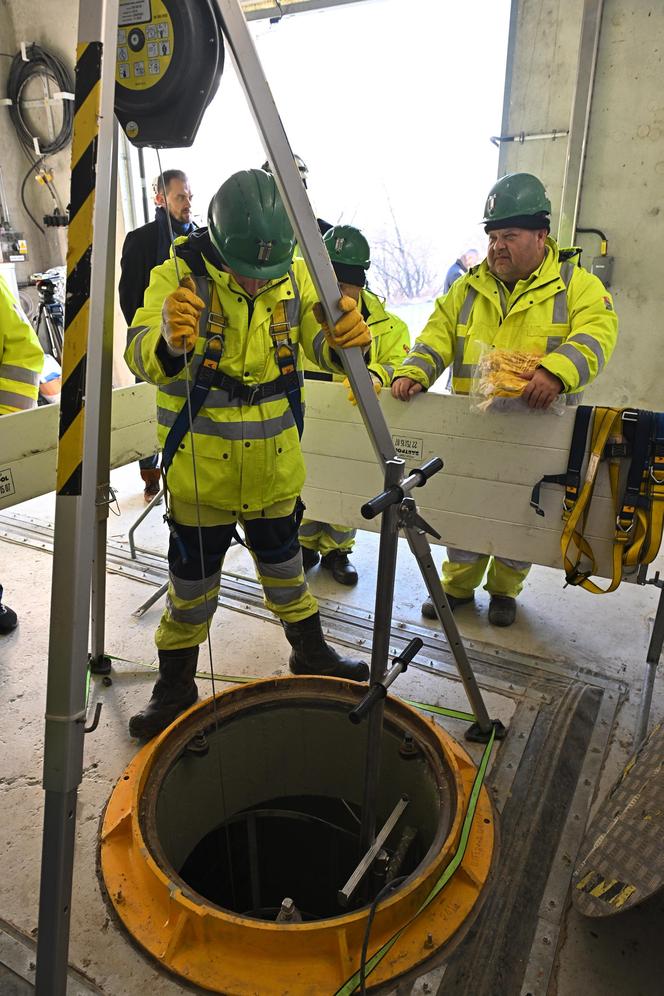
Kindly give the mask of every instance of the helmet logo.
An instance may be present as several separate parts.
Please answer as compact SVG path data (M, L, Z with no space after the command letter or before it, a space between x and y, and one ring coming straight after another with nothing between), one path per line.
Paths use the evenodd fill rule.
M495 208L496 197L493 193L488 196L486 207L486 214L492 214Z
M265 242L260 240L258 243L258 262L263 263L268 262L274 245L274 241Z
M334 251L337 253L341 253L343 250L346 241L345 237L336 237L334 245Z

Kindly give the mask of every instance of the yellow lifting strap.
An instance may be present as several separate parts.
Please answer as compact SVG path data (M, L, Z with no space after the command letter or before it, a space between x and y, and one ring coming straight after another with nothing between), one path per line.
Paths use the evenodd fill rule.
M613 408L595 407L593 415L590 450L582 487L578 495L569 500L569 492L563 505L564 526L561 538L561 549L567 582L596 594L612 592L620 585L626 567L633 572L641 565L649 564L659 552L664 528L664 416L656 413ZM602 588L590 579L596 572L596 560L591 546L584 534L601 459L607 459L612 500L615 516L612 575L608 587ZM632 455L624 490L620 489L620 457L612 454L614 447L619 450L624 437L623 422L626 413L635 420L631 450ZM580 565L584 557L589 565L582 571Z

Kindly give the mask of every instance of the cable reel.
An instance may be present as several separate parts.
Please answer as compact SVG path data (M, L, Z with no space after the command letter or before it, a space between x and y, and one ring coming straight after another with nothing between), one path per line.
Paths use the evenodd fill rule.
M221 25L215 5L208 0L119 0L116 65L115 112L127 137L136 147L188 147L193 144L205 110L217 91L224 64L224 49Z

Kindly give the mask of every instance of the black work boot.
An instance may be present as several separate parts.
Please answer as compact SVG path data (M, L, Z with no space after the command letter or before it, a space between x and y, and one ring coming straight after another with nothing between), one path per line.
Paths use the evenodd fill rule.
M320 558L319 553L316 551L303 546L301 546L303 564L303 568L305 572L311 569L319 562Z
M321 558L321 567L327 570L331 571L333 578L342 585L351 586L355 585L358 581L358 574L353 564L349 561L347 552L339 550L335 550L325 555Z
M286 637L292 648L289 660L289 666L292 673L303 675L309 674L339 677L357 681L366 681L369 677L369 669L365 663L340 656L335 650L326 643L322 632L320 614L318 612L302 621L294 623L282 622Z
M16 613L7 606L0 603L0 633L3 633L7 634L16 628L18 622Z
M488 617L490 623L496 626L503 627L508 627L514 623L516 616L516 599L509 596L491 594Z
M438 619L432 599L428 596L421 606L421 613L426 619L436 620ZM457 607L474 602L474 595L462 598L448 594L446 596L451 610L454 611Z
M198 697L198 691L194 680L198 657L198 646L174 650L159 650L159 678L154 687L151 699L145 709L130 718L129 731L131 736L143 740L148 740L160 733L175 720L178 715L195 703Z

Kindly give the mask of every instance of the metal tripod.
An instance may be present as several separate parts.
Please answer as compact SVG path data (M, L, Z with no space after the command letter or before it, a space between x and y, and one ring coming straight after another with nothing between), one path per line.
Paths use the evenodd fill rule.
M67 263L67 305L59 447L44 758L45 805L39 914L36 996L64 996L66 990L77 794L82 777L91 589L93 593L92 627L93 661L103 658L106 520L108 515L116 173L117 149L113 133L113 116L118 0L79 0L79 37L72 166L72 221ZM225 36L252 110L278 185L330 324L340 317L338 284L238 0L212 0L219 12ZM477 735L487 740L493 728L446 599L424 533L412 524L403 527L444 629L477 723ZM395 461L396 451L359 349L342 350L342 360L377 457L384 469ZM377 659L376 672L387 669ZM70 238L75 227L80 237Z

